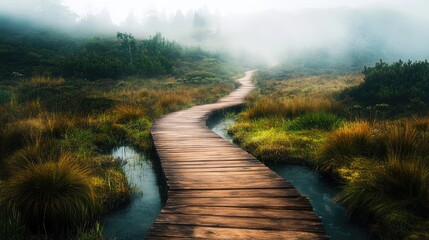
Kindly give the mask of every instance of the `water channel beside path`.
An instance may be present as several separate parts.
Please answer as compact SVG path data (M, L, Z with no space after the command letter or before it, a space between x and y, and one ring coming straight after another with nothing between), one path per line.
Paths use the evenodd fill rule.
M317 214L322 217L325 229L332 240L361 240L370 239L370 234L367 228L351 221L347 217L347 212L345 207L334 202L333 198L338 191L337 187L330 181L311 169L305 166L281 164L266 165L272 169L272 170L292 183L297 190L303 195L309 198ZM228 141L233 142L233 137L226 131L235 121L234 114L228 113L224 114L218 113L208 120L208 124L209 128Z

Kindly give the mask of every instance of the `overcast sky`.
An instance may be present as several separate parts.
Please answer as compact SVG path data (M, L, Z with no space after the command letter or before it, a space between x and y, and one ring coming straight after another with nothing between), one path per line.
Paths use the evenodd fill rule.
M425 0L60 0L72 11L76 13L80 16L84 16L88 14L100 12L104 7L110 12L113 22L117 24L121 23L132 10L138 17L153 12L170 14L180 10L185 13L190 10L196 10L202 8L206 8L213 13L217 12L223 15L230 14L244 14L273 9L285 11L297 11L311 8L315 9L348 7L346 8L359 8L378 7L400 9L424 17L429 10L429 1Z

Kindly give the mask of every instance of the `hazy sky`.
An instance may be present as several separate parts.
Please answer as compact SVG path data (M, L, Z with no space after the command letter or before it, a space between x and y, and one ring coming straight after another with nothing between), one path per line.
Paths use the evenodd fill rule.
M382 6L387 8L404 9L411 9L425 13L428 8L422 8L422 6L428 7L428 0L246 0L153 0L60 0L71 10L81 16L84 16L90 13L96 13L105 8L110 12L113 22L119 24L132 10L134 14L139 16L153 12L170 14L180 10L184 12L201 8L206 8L212 12L218 12L221 14L227 14L231 13L238 14L244 14L264 10L276 9L286 11L297 11L310 8L336 8L340 7L357 8L377 7Z

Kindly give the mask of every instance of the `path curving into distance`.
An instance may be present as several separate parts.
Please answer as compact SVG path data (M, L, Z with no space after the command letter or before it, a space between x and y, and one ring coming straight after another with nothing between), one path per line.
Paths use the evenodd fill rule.
M313 211L308 199L300 195L290 183L272 171L247 152L225 140L206 127L206 121L212 112L243 104L245 96L254 89L251 79L253 72L248 70L243 78L238 79L242 86L216 103L198 106L166 115L156 121L150 130L165 175L168 188L168 201L153 225L146 239L286 239L328 239L321 220Z

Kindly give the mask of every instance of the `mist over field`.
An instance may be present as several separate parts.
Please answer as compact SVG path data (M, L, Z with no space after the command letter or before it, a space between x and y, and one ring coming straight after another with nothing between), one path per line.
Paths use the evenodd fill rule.
M360 70L363 65L372 64L380 59L388 61L405 60L424 60L429 55L429 30L428 26L429 20L423 9L429 9L429 3L422 1L348 1L344 4L340 1L327 1L323 4L313 1L259 1L230 3L224 1L149 1L142 3L135 1L66 1L46 0L29 1L25 0L7 0L0 3L1 22L9 18L24 19L37 26L43 26L66 32L74 36L114 36L118 31L130 33L139 38L148 37L160 33L167 38L189 46L200 46L211 50L229 52L248 60L270 64L284 63L292 66L323 67L337 67Z

